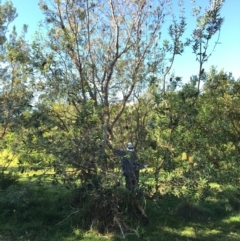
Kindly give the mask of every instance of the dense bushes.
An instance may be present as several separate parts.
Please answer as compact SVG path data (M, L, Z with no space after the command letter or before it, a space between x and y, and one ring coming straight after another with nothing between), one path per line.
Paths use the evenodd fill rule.
M128 231L132 228L132 224L139 221L145 224L148 222L148 218L145 213L144 208L144 200L142 191L139 189L137 189L132 192L128 191L121 183L117 182L115 184L111 183L99 178L99 179L86 183L78 188L75 192L74 198L71 204L78 209L81 217L81 226L89 229L90 227L99 231L103 233L114 231L120 232L124 232Z

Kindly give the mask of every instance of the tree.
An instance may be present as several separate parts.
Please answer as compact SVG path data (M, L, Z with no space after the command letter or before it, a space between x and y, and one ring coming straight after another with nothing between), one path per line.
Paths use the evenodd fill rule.
M224 1L222 0L217 0L215 1L210 1L210 4L208 8L206 8L204 14L201 15L201 8L194 8L193 11L196 17L197 21L197 28L193 31L193 35L192 46L193 52L196 56L196 59L199 63L199 72L197 75L197 83L198 83L197 87L198 93L200 90L200 82L205 78L204 67L203 68L204 63L208 61L214 50L219 42L220 34L221 27L225 19L220 16L220 11ZM213 46L210 45L210 42L214 36L214 35L218 33L218 37Z
M8 2L3 5L0 5L0 32L0 43L1 51L0 49L1 59L4 64L5 59L6 49L6 40L7 42L6 34L8 27L9 24L14 20L17 15L16 14L16 10L12 5L12 4ZM7 127L8 127L8 121L5 121L2 126L1 134L1 138L5 135ZM4 80L4 76L6 73L7 69L5 66L1 66L1 80L2 84ZM2 112L4 112L4 110L5 98L3 97L1 101ZM3 92L1 89L1 94L2 96Z
M171 76L169 85L166 89L166 78L172 67L172 64L167 68L163 77L163 90L161 93L156 83L152 83L151 93L155 102L154 109L156 113L151 115L148 126L149 135L147 135L150 143L150 150L152 154L152 161L155 167L155 179L156 185L155 190L158 190L159 170L163 168L168 171L174 171L177 167L175 160L181 153L186 151L192 154L195 153L201 154L199 158L206 163L208 157L202 154L200 146L204 148L205 139L201 138L202 134L199 130L199 126L194 126L199 116L199 112L202 107L201 103L198 99L200 96L200 86L201 80L207 79L203 67L204 63L208 60L219 41L219 35L211 51L210 42L215 34L219 33L224 19L219 16L223 1L215 1L210 3L209 7L205 9L204 13L201 13L201 8L193 8L193 12L197 20L197 24L196 28L193 32L192 39L188 38L185 43L179 42L174 48L174 45L169 47L169 43L165 40L164 47L173 51L172 59L174 59L176 53L183 53L183 46L192 46L194 55L196 53L196 59L199 63L199 73L191 78L190 82L181 86L181 78L176 76ZM174 40L174 33L183 31L180 27L174 25L169 27L170 35ZM209 170L197 176L203 178L203 176L209 177L210 168L206 165L200 170Z
M163 60L164 50L157 44L160 37L160 32L164 18L167 13L168 4L167 1L101 1L94 2L86 1L73 1L53 1L52 3L41 1L41 8L46 16L46 24L49 38L44 44L49 48L44 51L40 51L40 45L37 50L42 53L40 68L44 68L44 72L45 78L52 82L46 85L56 88L48 88L49 93L60 89L56 94L59 98L64 88L65 98L74 99L75 105L77 102L85 103L89 100L93 100L95 104L101 106L101 111L100 116L103 127L103 139L105 147L109 137L113 138L113 129L119 118L123 112L128 101L132 101L132 95L135 88L143 86L150 71L144 67L147 63L156 70L153 72L159 71ZM117 111L111 112L111 106L116 100L119 103ZM182 27L181 36L185 23L183 17L182 22L180 27ZM58 86L53 86L55 82Z
M22 34L18 36L15 26L8 36L8 25L12 23L17 16L16 11L11 2L7 2L0 6L0 45L1 49L0 56L1 61L0 72L1 87L0 88L0 109L1 113L0 120L0 128L1 150L5 149L9 149L11 145L15 142L14 133L20 128L18 124L18 119L26 109L29 109L32 98L32 90L30 87L30 81L28 67L28 57L29 47L25 41L24 36L27 30L27 26L24 26ZM6 157L4 161L3 171L7 168L9 164L13 159L12 157ZM12 152L14 152L12 147Z
M35 74L40 80L37 85L41 94L39 101L43 106L45 102L50 106L57 103L71 110L71 123L67 119L64 112L60 111L57 115L58 121L62 122L64 126L69 126L64 130L67 134L72 129L81 131L81 126L72 125L85 114L86 107L94 110L98 117L99 121L95 127L103 132L102 138L98 135L88 132L89 136L86 140L94 140L95 146L99 145L97 138L102 139L103 150L106 146L113 148L118 140L114 140L114 136L118 136L115 131L121 128L119 122L124 119L124 111L126 111L126 119L129 119L130 108L126 108L127 104L139 100L152 88L153 95L159 97L162 107L166 109L167 118L161 127L166 129L165 134L161 138L166 142L160 156L166 157L171 163L173 137L183 114L191 116L191 106L193 106L199 91L194 85L187 86L182 101L176 93L171 93L180 81L179 77L174 78L168 92L166 88L166 76L170 72L175 56L184 52L184 47L193 44L196 55L200 54L200 63L202 71L202 60L206 61L206 53L209 40L221 28L222 20L218 15L222 4L219 0L201 16L197 13L198 24L197 29L201 29L201 36L197 35L192 40L188 39L185 43L180 40L184 32L186 23L183 13L183 5L179 1L180 13L179 22L171 10L171 4L167 1L99 1L95 2L83 1L71 1L57 0L53 1L41 1L40 6L46 17L45 25L46 29L43 36L39 33L33 44L33 67L39 71ZM172 42L164 41L163 46L159 45L160 31L165 20L169 16L173 19L168 31ZM140 131L143 126L136 115L137 133L142 135L141 140L147 137L147 131ZM164 59L169 52L171 56L170 65L164 72ZM162 82L163 90L156 86L160 83L160 73L163 74ZM89 149L85 147L86 159L79 163L87 162ZM181 104L185 104L187 114L181 111ZM137 102L135 115L142 107ZM162 160L157 166L158 171L161 167ZM210 31L209 27L213 27L215 31ZM55 112L50 108L51 115ZM76 143L81 146L82 141ZM152 105L152 101L146 102ZM204 41L207 37L206 46ZM88 147L87 143L82 146Z
M6 2L6 3L2 5L1 3L0 8L0 39L1 53L3 53L5 48L4 49L4 45L6 41L7 40L6 35L8 28L9 24L13 22L16 17L17 17L16 10L13 6L11 2Z

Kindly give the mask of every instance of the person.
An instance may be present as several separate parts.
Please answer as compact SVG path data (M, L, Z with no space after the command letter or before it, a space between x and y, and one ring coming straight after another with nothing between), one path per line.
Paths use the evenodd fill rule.
M128 142L127 145L126 152L122 159L122 168L123 174L125 177L126 187L128 190L132 190L136 187L138 186L139 178L139 166L137 162L137 156L135 152L133 144L130 142Z

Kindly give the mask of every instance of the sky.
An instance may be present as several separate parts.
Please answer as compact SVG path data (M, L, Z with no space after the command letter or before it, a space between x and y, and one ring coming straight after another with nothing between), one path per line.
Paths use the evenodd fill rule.
M225 19L221 30L220 43L213 52L207 63L204 64L205 71L209 70L211 66L215 66L219 70L223 69L227 72L231 72L236 79L240 77L240 0L226 0L221 11L221 16ZM38 22L44 18L39 8L38 0L12 0L13 5L16 7L18 16L14 22L14 24L20 30L24 23L28 25L28 33L27 37L30 39L38 29ZM176 75L181 77L187 81L193 75L198 74L199 69L199 65L196 61L196 57L189 48L181 56L177 56L172 69ZM186 37L189 37L196 24L195 21L191 16L191 9L190 0L184 0L185 4L187 21ZM208 4L209 0L197 0L196 3L200 4L204 7ZM173 2L177 2L179 0L173 0ZM3 4L6 0L2 0Z

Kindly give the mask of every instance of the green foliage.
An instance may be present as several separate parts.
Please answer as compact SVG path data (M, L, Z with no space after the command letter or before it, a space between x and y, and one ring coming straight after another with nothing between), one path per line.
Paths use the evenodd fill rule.
M35 240L59 240L60 236L66 232L66 229L56 226L57 223L62 221L69 210L68 208L68 193L63 189L55 190L51 188L23 185L13 185L0 194L5 194L0 199L1 221L5 219L5 223L1 222L0 233L4 236L9 236L16 240L20 238L30 238L34 237ZM56 230L51 230L49 226L56 227ZM61 192L63 196L58 196ZM41 227L41 232L39 231L39 227ZM72 231L68 229L70 233Z
M212 217L214 214L211 209L206 208L200 205L197 205L186 201L182 201L181 203L176 206L175 214L179 217L189 221L205 221L205 222L209 220L209 217Z
M3 63L0 67L1 90L0 91L0 110L1 114L0 121L0 138L1 142L0 147L0 151L6 148L5 143L6 145L5 137L10 136L19 128L19 124L18 120L22 113L27 109L29 109L31 101L33 97L33 91L29 85L30 80L28 71L29 57L29 49L25 40L26 26L24 26L22 34L19 36L15 27L14 26L8 37L7 32L9 31L8 26L15 18L17 16L16 11L11 2L6 2L2 5L0 5L0 27L1 63ZM14 155L14 140L11 144Z
M179 90L168 92L163 95L160 93L153 93L155 98L154 110L147 120L147 133L146 138L149 144L148 148L143 151L147 153L150 164L157 172L160 164L163 170L165 181L171 185L172 191L175 195L184 197L188 199L198 201L204 199L209 191L209 183L215 181L222 183L226 183L230 182L237 186L239 182L237 175L237 162L239 153L238 142L238 131L239 120L236 119L238 115L238 110L234 107L238 106L239 100L239 95L235 93L238 88L239 83L233 79L230 75L212 68L207 75L208 79L203 87L203 92L199 95L196 83L196 78L192 78L190 82L183 85ZM152 174L151 178L158 182L160 178ZM186 158L181 159L182 153L186 153ZM218 83L213 90L213 83ZM177 175L181 172L181 176Z
M12 3L7 1L3 4L0 3L0 38L0 46L2 47L4 43L5 43L7 39L5 35L6 35L7 29L9 24L15 19L17 15L16 13L16 9L14 8ZM1 52L2 50L2 49L0 50Z
M11 172L7 173L1 172L0 175L0 189L4 190L5 189L6 189L11 186L16 184L18 180L19 176L16 174Z
M124 237L119 230L119 226L116 225L116 221L111 223L117 227L109 225L109 230L118 229L117 233L110 233L103 235L93 229L102 226L103 222L110 221L111 217L111 208L115 207L115 202L110 203L108 196L113 197L114 201L118 200L118 204L122 207L127 208L119 215L130 215L128 208L132 208L131 201L133 196L124 189L120 187L116 187L120 196L114 196L116 192L111 189L98 190L97 194L93 191L98 185L91 186L76 190L73 192L59 186L51 186L50 183L44 183L41 187L33 183L30 187L26 182L19 185L14 185L4 190L1 190L0 203L0 233L4 240L31 239L38 241L48 240L52 241L59 240L110 240L114 241L123 239L128 240L172 240L177 239L183 241L191 239L197 239L202 241L219 240L236 240L240 237L239 228L239 215L230 208L227 200L230 193L236 196L236 189L230 186L222 187L223 192L219 189L212 189L207 198L198 204L182 200L171 194L165 194L154 202L150 201L146 201L145 205L149 220L149 225L140 225L139 221L134 218L120 220L128 224L131 223L131 230L124 229ZM136 217L136 210L132 210L132 217ZM103 218L103 220L96 221L100 214ZM101 209L95 210L99 207L110 212L106 213ZM95 222L90 222L91 218L94 218ZM100 193L103 194L99 203ZM86 212L89 207L94 208ZM221 233L216 231L221 229ZM89 225L93 228L88 229ZM122 199L124 195L126 199Z
M40 169L41 176L25 178L26 187L18 190L17 174L4 172L0 177L1 196L0 201L1 215L7 222L0 225L4 236L25 239L30 239L38 234L38 240L50 239L61 240L95 239L92 234L98 230L102 233L115 232L127 240L185 240L192 238L200 240L210 240L219 239L220 235L206 234L206 227L202 222L209 222L209 215L218 221L210 227L214 229L223 228L224 238L230 238L222 224L219 224L221 218L239 211L239 152L240 115L239 96L240 84L229 74L212 68L209 72L204 71L203 66L211 54L209 50L210 42L215 34L220 31L223 21L220 15L222 1L211 1L212 5L203 14L195 9L197 25L192 38L184 43L181 39L187 22L181 13L179 22L174 14L169 29L170 40L163 41L163 46L158 46L165 8L150 5L150 2L136 1L111 2L100 1L95 4L55 0L52 5L42 1L40 5L46 17L47 36L36 34L36 39L29 46L24 39L25 28L20 37L14 27L10 37L6 38L6 27L16 16L14 8L8 2L0 7L0 28L1 59L7 65L1 66L0 72L2 84L0 95L0 138L1 142L0 149L8 152L0 167L5 171L12 166L13 156L18 160L20 175L30 175L26 172ZM114 156L115 149L123 149L128 141L133 142L141 164L148 164L149 168L140 172L139 187L132 192L127 191L123 186L121 179L121 161L119 157ZM170 73L175 56L184 53L184 48L191 45L199 63L199 72L186 83L182 83L181 77ZM164 60L170 54L170 65L164 70ZM212 189L212 183L218 183L223 191ZM30 180L37 179L39 187L31 186ZM142 225L149 221L155 229ZM76 191L74 198L70 197L72 189ZM201 89L199 83L204 80ZM169 83L166 78L170 74ZM43 232L39 234L39 226ZM93 233L85 233L90 229ZM38 97L33 99L34 93Z
M120 233L123 235L130 230L131 230L132 222L140 221L143 224L148 222L148 219L145 213L141 203L143 198L142 194L140 190L136 190L134 193L130 193L126 188L117 183L113 185L111 183L105 184L99 180L93 181L79 188L74 199L74 206L78 208L81 216L81 226L87 229L92 228L90 229L96 230L101 233L115 232Z
M225 187L222 194L221 195L227 198L227 201L226 208L229 210L237 212L240 210L240 192L239 188L231 185L229 185Z

